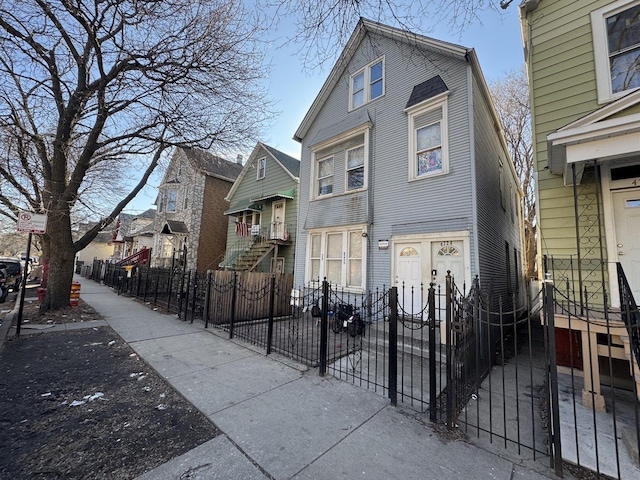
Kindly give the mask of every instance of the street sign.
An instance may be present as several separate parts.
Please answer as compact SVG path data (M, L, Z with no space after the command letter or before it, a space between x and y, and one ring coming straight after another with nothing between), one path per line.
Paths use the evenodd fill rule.
M20 211L18 217L17 230L20 232L25 232L38 234L42 234L46 233L47 215L31 213L32 212Z

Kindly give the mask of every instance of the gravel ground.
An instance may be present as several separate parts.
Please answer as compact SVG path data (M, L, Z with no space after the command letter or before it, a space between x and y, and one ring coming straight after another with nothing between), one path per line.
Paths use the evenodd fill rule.
M113 330L107 327L88 328L78 330L40 333L7 338L0 353L0 479L130 479L152 469L216 436L220 433L210 421L189 403L132 351ZM37 302L25 302L24 325L81 322L99 318L98 314L85 304L42 316L38 315Z

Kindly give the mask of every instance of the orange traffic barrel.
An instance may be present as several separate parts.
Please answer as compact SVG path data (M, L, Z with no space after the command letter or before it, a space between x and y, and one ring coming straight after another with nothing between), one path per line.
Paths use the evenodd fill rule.
M79 304L81 285L79 282L73 282L71 287L70 302L69 302L71 307L77 307Z

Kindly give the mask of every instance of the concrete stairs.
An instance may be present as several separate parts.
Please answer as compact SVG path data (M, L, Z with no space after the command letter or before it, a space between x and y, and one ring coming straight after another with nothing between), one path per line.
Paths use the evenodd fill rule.
M406 320L398 324L398 352L424 358L428 358L429 354L429 333L427 324L419 320ZM363 340L363 350L379 350L383 348L388 351L389 345L389 323L386 321L379 321L366 326L366 334ZM440 349L440 336L439 329L436 327L436 349ZM442 352L438 352L438 357L445 354L445 349L442 345Z

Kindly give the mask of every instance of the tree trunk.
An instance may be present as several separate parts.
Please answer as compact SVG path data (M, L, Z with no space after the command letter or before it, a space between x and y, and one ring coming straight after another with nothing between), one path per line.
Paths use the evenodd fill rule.
M44 300L40 307L41 311L62 309L69 306L71 287L73 279L75 252L74 244L71 234L69 211L50 211L48 215L47 232L44 242L46 246L43 250L48 253L55 252L55 255L47 255L48 267L47 293Z

